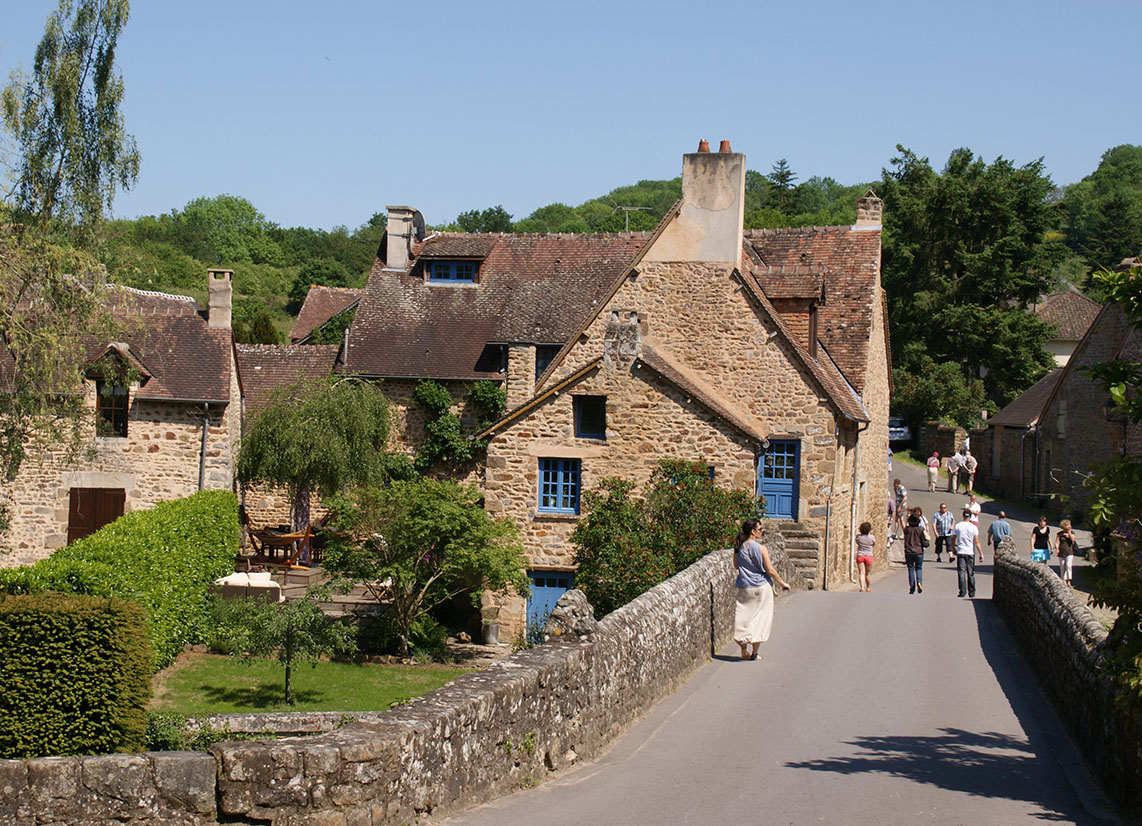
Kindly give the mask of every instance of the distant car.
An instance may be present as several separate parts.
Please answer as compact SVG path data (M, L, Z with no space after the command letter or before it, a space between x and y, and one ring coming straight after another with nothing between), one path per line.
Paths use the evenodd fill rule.
M907 422L903 417L895 416L890 416L888 421L889 439L889 443L910 442L912 438L912 433L910 427Z

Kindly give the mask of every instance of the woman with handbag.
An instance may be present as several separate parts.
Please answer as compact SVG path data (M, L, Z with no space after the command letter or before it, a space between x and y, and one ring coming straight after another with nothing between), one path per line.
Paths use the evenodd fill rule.
M736 540L733 560L737 573L735 584L737 593L735 613L734 636L740 647L741 659L757 660L760 643L767 641L771 630L774 605L774 582L784 590L789 590L790 586L784 581L773 565L766 547L759 542L764 532L758 519L749 519L744 522Z

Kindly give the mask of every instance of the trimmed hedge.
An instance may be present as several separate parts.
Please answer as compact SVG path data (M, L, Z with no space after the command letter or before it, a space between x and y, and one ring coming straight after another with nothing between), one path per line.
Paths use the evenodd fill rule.
M0 597L0 758L13 759L51 755L99 754L140 751L144 743L147 721L145 707L150 695L150 649L142 609L138 604L121 599L57 594Z
M188 498L158 504L151 510L130 512L99 531L53 553L49 558L22 568L0 570L0 593L17 594L59 592L128 599L144 605L151 646L152 668L156 671L171 662L186 644L203 642L209 586L215 579L232 571L239 538L236 496L227 491L205 491Z

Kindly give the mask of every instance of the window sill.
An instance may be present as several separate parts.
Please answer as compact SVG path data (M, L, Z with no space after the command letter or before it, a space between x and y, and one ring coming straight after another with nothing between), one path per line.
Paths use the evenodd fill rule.
M531 514L533 521L573 522L580 518L580 514L570 513L548 512L535 510Z

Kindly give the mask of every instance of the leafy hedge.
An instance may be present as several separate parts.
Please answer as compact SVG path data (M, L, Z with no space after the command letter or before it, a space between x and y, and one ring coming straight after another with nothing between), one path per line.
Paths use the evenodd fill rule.
M0 597L0 758L15 759L48 755L101 754L142 750L146 728L145 707L150 695L150 652L142 606L125 600L50 593L46 595Z
M129 513L99 531L53 553L49 558L26 567L0 570L0 593L17 594L59 592L128 599L144 605L152 653L152 667L157 670L170 663L186 644L202 641L210 582L232 571L239 538L236 497L227 491L204 491L186 499L161 503L149 510Z

